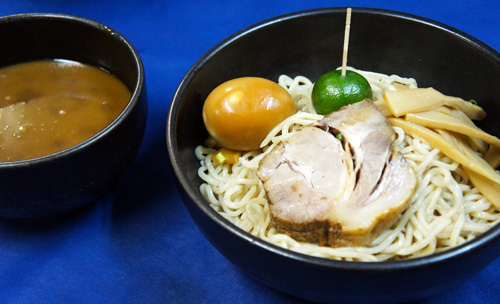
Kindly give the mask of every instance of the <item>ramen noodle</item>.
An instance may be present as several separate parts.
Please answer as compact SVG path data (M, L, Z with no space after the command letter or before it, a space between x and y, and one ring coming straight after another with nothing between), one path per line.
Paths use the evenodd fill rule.
M229 221L245 231L270 243L298 252L315 256L348 261L380 261L406 259L437 253L469 241L489 229L500 220L500 213L480 192L469 183L468 176L457 163L447 157L437 149L431 147L425 142L405 134L401 128L395 126L396 138L393 144L393 149L400 151L411 164L418 180L416 190L407 208L392 227L381 234L367 247L348 247L332 248L297 241L285 234L277 233L273 227L266 194L262 184L256 174L260 160L279 142L288 138L305 126L315 122L324 116L315 113L311 100L312 83L308 78L301 76L291 78L283 74L277 83L289 91L297 105L298 112L285 120L272 130L262 144L262 149L246 152L235 165L219 164L211 159L217 151L211 148L210 142L196 148L195 153L200 162L198 173L203 182L200 191L212 208ZM415 89L418 85L414 79L357 70L349 68L361 74L369 81L373 91L374 100L382 99L383 93L389 90L395 90L399 84Z

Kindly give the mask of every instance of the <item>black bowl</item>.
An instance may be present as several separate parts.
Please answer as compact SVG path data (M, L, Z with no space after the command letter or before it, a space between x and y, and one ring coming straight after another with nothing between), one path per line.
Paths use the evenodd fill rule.
M0 50L0 67L36 60L51 59L67 59L99 67L110 72L119 78L132 91L132 96L126 107L114 121L99 133L78 145L54 154L28 160L8 162L0 162L0 218L26 218L56 215L82 206L94 200L104 193L130 165L137 153L144 134L147 114L147 101L143 66L140 57L132 45L121 35L112 29L100 23L80 17L58 14L41 13L14 15L0 18L0 39L2 43Z
M388 303L414 300L427 297L453 286L479 272L500 255L500 225L496 226L475 240L439 254L409 260L373 263L339 261L309 256L284 249L266 242L239 229L219 215L211 208L199 192L201 181L197 174L199 163L194 154L194 148L208 137L201 115L203 102L211 90L224 81L241 76L260 76L276 81L280 73L291 76L304 75L315 81L320 75L341 65L346 8L333 8L299 12L282 16L257 24L235 34L218 44L194 64L180 84L171 104L167 124L167 147L180 194L195 223L208 240L227 258L257 279L283 292L313 301L342 303L355 302L379 302ZM500 115L500 85L500 54L483 43L457 30L436 22L407 14L375 9L353 8L348 65L365 70L416 78L421 87L431 86L449 95L478 100L491 117L484 120L481 127L493 134L500 135L500 120L491 118Z

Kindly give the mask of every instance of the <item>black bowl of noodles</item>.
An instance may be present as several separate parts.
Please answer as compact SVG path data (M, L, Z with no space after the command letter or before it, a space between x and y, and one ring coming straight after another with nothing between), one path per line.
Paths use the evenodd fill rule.
M431 296L452 287L478 273L498 257L500 248L500 225L494 224L480 235L446 250L407 259L394 257L373 262L342 258L328 258L288 249L264 240L236 226L214 209L199 191L204 182L198 173L200 161L195 154L196 147L204 144L208 136L202 117L202 108L207 95L222 82L242 76L260 76L277 82L280 75L305 76L314 82L320 75L338 67L334 64L341 61L346 8L329 8L299 12L277 17L254 25L229 37L214 47L195 63L181 82L174 96L169 112L167 124L167 147L180 194L194 222L205 236L225 257L258 280L282 292L312 301L328 303L372 302L391 303L416 300ZM475 38L442 24L412 15L391 11L363 8L353 8L350 34L349 65L362 70L416 79L419 87L432 87L447 95L477 100L489 116L478 123L479 127L493 135L500 136L500 120L490 119L500 114L500 105L497 100L500 95L500 54ZM446 226L454 227L453 221Z

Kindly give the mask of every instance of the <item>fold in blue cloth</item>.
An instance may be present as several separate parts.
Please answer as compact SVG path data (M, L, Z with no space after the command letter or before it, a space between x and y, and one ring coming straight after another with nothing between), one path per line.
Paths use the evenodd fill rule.
M500 7L496 0L464 1L333 1L303 1L295 0L283 2L251 1L164 1L156 0L58 1L4 0L0 8L0 15L34 12L56 12L83 16L103 23L124 35L136 47L144 62L149 100L149 113L147 129L140 152L132 166L111 190L89 206L54 219L27 223L10 220L0 220L0 303L8 304L31 303L303 303L302 300L280 293L258 282L229 262L209 244L193 223L177 192L169 166L165 140L165 122L170 101L177 86L190 67L207 51L217 43L231 34L255 23L275 16L300 10L329 6L360 6L384 8L418 15L444 23L463 31L481 40L500 52ZM426 300L421 303L500 303L500 258L474 277L449 291Z

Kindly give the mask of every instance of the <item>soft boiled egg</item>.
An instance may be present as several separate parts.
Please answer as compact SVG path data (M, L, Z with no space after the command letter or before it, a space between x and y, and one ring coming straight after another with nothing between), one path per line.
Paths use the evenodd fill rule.
M246 151L258 149L261 143L272 129L286 118L296 113L296 106L290 94L278 84L268 79L257 77L243 77L227 81L215 88L209 95L205 101L203 109L203 118L207 131L221 146L235 150Z

